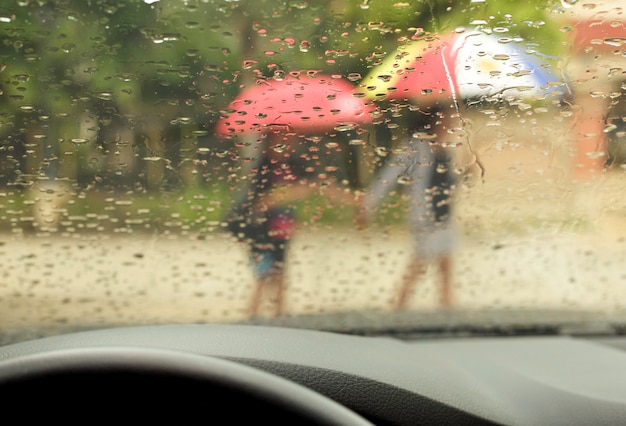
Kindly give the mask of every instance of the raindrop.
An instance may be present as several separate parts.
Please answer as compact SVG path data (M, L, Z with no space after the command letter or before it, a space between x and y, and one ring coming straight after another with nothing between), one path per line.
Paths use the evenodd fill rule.
M608 124L603 130L604 133L608 133L613 131L617 129L617 126L614 124Z
M334 131L335 130L339 132L345 132L355 130L357 127L358 126L354 123L343 123L334 127Z
M299 49L300 51L305 53L309 51L310 46L310 42L306 40L302 40L299 45Z
M384 147L377 147L376 146L375 151L377 155L382 157L386 157L389 153L388 149Z
M620 47L626 43L626 38L613 37L604 39L604 44L608 45L609 46Z
M119 73L115 75L115 77L122 81L127 82L132 81L135 77L135 75L130 73Z
M288 4L291 6L291 7L302 10L307 8L309 6L308 2L304 1L293 1Z
M597 159L605 157L605 152L599 151L591 151L593 152L588 152L584 155L588 158L593 159Z
M408 176L404 175L400 175L397 179L397 183L401 185L407 185L413 182L413 180Z
M30 80L30 76L27 74L17 74L13 76L14 79L20 82L27 82Z
M277 153L282 153L286 151L287 145L285 144L277 144L273 146L273 150Z
M14 15L7 11L1 11L0 14L0 23L10 23L15 20L15 15Z
M113 94L109 92L101 92L96 94L96 98L100 99L101 100L109 101L113 99Z
M64 43L61 47L62 50L66 53L70 53L76 46L75 44L71 43Z
M90 141L89 140L88 138L73 138L69 140L71 141L70 142L76 145L81 145L86 143Z
M248 70L253 68L258 62L254 60L244 60L242 65L243 69Z
M512 74L512 76L517 77L521 77L526 76L532 74L532 71L530 70L521 70L517 72Z

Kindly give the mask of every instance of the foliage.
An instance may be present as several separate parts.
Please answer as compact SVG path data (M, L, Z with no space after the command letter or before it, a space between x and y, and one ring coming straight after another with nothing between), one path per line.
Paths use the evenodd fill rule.
M550 20L558 2L520 2L513 0L431 0L390 2L386 0L240 0L150 1L112 0L22 0L1 11L0 34L2 41L0 81L0 150L3 154L0 177L4 185L26 184L40 178L68 178L85 186L94 185L127 188L139 185L148 190L197 182L198 163L223 164L226 151L232 168L237 168L237 149L213 138L212 128L224 108L241 89L261 78L289 78L289 74L301 70L313 70L342 75L356 82L400 43L425 33L441 33L466 28L523 37L531 47L558 56L562 34Z

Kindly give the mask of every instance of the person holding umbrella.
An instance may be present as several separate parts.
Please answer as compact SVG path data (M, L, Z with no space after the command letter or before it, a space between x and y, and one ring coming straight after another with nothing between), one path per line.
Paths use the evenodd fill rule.
M452 253L456 244L456 235L449 211L454 180L448 156L440 144L441 138L450 126L446 123L451 116L461 117L462 102L471 99L484 102L539 100L548 97L563 97L564 89L561 80L542 66L542 55L529 53L517 45L519 40L472 31L440 35L426 34L400 46L369 73L359 84L363 91L372 100L409 102L423 112L409 127L410 135L402 153L390 157L366 194L358 215L358 221L361 225L371 218L378 204L389 190L400 183L404 185L411 198L409 226L414 238L414 251L393 304L396 310L405 310L411 290L429 262L437 262L440 273L440 306L447 308L453 306L452 283ZM440 106L449 106L452 113L445 113ZM482 169L480 161L476 158L476 165Z
M286 252L295 230L295 208L294 203L308 196L312 188L305 183L305 165L296 158L294 146L298 138L283 131L276 130L264 134L263 148L256 159L246 190L229 215L229 225L234 233L249 244L250 249L249 253L257 281L254 289L249 312L250 318L257 315L263 299L263 294L270 290L275 292L275 315L283 315L285 308L285 268Z
M362 96L351 84L339 77L315 73L293 73L285 80L259 80L256 85L245 90L229 104L229 114L217 122L216 131L221 136L237 137L255 134L260 136L255 144L256 152L253 156L251 170L239 199L234 203L227 217L228 228L241 240L247 243L256 278L248 314L253 317L258 315L265 294L272 290L275 294L274 315L285 314L285 294L286 282L285 265L288 249L296 227L295 203L307 197L312 191L321 189L320 179L324 180L325 196L346 200L345 188L331 185L333 179L328 176L321 178L313 164L307 164L301 156L299 148L305 139L305 135L319 134L348 129L354 130L373 121L374 105Z
M456 231L451 218L451 203L455 182L449 155L439 143L441 133L446 131L445 118L440 108L433 106L415 116L408 140L396 153L390 156L375 178L362 200L357 218L360 228L370 221L385 195L395 188L401 185L409 196L408 226L412 236L412 254L402 278L393 306L396 311L406 310L410 295L419 278L424 274L429 263L437 263L440 280L440 305L445 308L453 307L452 276L453 265L452 257L457 241Z

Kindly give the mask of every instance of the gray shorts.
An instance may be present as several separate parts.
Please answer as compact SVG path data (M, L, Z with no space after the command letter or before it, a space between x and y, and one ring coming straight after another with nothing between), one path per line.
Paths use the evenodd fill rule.
M449 219L441 222L430 223L427 225L419 227L414 227L412 230L414 255L425 260L434 260L449 254L454 251L457 245L457 232L453 223Z

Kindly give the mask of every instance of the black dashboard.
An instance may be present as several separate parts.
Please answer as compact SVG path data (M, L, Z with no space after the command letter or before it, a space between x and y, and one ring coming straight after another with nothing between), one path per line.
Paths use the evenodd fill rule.
M118 328L76 333L8 345L0 348L0 391L3 399L13 394L15 383L26 382L24 393L32 396L33 384L32 380L33 370L45 372L61 363L66 370L53 381L54 386L66 386L68 364L76 366L88 359L88 369L103 363L101 358L114 359L121 356L132 360L125 373L143 369L144 376L138 389L131 387L139 396L159 386L144 379L160 371L185 376L172 395L159 391L164 398L199 397L206 402L202 388L193 387L193 392L183 392L196 372L175 366L193 365L200 358L228 363L216 367L223 373L234 364L300 385L311 391L304 399L316 394L324 396L375 424L400 425L431 424L496 424L519 425L590 424L620 424L626 420L626 353L619 348L621 340L616 338L606 343L567 337L526 337L451 339L408 341L382 337L364 337L298 329L237 325L173 325ZM118 377L108 372L88 379L99 388L126 388L127 375ZM168 353L183 357L178 364L169 362ZM240 398L238 407L249 414L245 404ZM80 383L73 388L90 389L88 384ZM36 367L23 361L36 359ZM352 424L345 419L337 424Z

